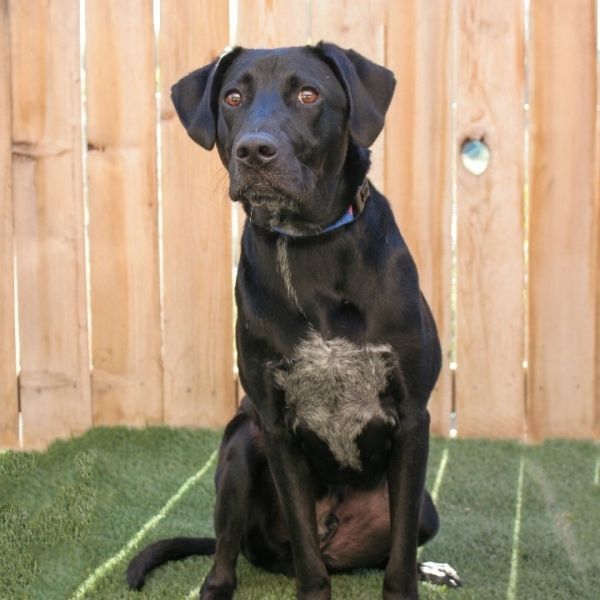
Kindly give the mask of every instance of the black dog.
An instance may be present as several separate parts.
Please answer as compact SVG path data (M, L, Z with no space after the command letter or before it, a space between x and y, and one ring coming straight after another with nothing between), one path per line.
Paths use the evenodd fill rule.
M132 589L142 587L146 573L160 564L194 554L214 554L214 563L201 589L201 599L231 599L236 584L235 567L239 551L256 566L296 576L298 598L323 599L330 598L330 572L360 567L385 567L383 597L388 599L417 598L417 576L456 586L459 578L449 566L431 571L417 563L417 547L437 534L438 516L429 494L424 490L429 434L427 403L440 369L441 353L433 317L419 289L417 271L385 198L368 182L369 148L381 131L395 85L393 73L352 51L322 42L316 46L267 50L235 49L179 81L171 90L176 111L192 139L208 150L215 144L230 177L230 197L242 203L247 215L236 287L239 372L247 397L224 433L216 478L215 539L181 538L157 542L143 550L130 564L127 578Z

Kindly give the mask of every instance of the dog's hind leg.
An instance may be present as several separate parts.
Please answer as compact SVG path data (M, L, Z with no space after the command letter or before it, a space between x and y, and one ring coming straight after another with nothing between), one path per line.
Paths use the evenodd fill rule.
M431 496L427 490L424 490L423 498L421 504L419 517L418 540L418 545L420 546L428 542L435 537L439 530L439 517Z
M201 597L205 599L224 599L231 598L235 585L235 565L239 551L249 487L251 454L248 449L252 446L254 426L246 413L239 411L227 426L220 446L216 480L217 495L215 511L215 527L217 538L195 538L183 537L160 540L146 547L131 560L127 570L127 581L131 589L140 589L144 585L146 577L153 569L169 561L179 560L194 555L215 555L212 569L207 577L201 592Z

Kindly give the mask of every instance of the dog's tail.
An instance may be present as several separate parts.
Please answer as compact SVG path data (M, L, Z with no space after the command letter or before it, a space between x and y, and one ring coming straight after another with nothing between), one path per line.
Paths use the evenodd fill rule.
M179 560L194 555L211 555L215 553L216 540L212 538L177 537L158 541L146 547L133 558L127 567L127 581L130 588L137 590L142 589L147 574L157 567L167 562Z

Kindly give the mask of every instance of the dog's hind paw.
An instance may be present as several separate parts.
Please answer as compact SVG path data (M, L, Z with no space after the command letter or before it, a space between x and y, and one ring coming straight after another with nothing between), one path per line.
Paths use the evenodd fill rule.
M428 582L437 585L443 585L449 587L456 588L460 586L462 582L457 572L449 565L445 563L428 562L424 562L418 564L418 569L421 581Z

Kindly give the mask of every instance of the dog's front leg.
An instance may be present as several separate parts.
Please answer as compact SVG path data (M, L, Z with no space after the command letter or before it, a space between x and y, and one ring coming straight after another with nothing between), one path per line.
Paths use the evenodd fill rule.
M329 576L320 553L316 519L315 499L312 480L309 466L297 440L295 440L284 423L281 412L284 402L284 393L271 385L268 389L267 409L263 414L263 428L267 458L273 479L276 487L288 528L294 563L297 597L302 600L328 600L330 596L330 585Z
M219 463L216 480L217 494L214 513L214 519L216 538L216 548L212 566L202 586L200 593L200 600L231 600L236 586L235 570L243 533L244 519L250 492L252 465L241 433L237 432L229 439L224 439L219 452Z
M406 396L401 400L405 408L401 411L402 419L393 436L388 474L391 526L391 544L389 560L385 571L383 596L385 600L413 600L418 598L417 555L419 514L424 487L428 454L430 417L425 407L419 404L415 406L411 397Z
M265 431L268 462L283 509L289 532L295 571L297 594L298 599L315 600L326 600L330 598L329 576L320 554L317 530L313 485L306 459L291 438L291 434L276 426L275 430Z

